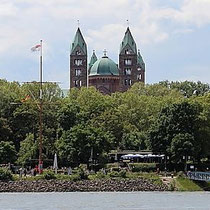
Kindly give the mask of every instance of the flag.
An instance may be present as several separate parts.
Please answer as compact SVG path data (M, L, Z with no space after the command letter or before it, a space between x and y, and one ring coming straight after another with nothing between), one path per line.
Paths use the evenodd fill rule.
M36 51L40 51L41 47L41 44L38 44L31 48L31 51L34 51L32 52Z

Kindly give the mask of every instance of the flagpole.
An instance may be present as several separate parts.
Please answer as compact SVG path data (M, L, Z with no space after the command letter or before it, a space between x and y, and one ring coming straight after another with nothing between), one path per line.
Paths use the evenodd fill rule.
M39 106L39 122L40 120L39 125L40 123L39 128L40 126L39 133L39 173L41 174L43 170L43 166L42 151L42 146L43 148L42 142L43 138L42 140L43 134L43 121L42 117L43 107L43 100L42 96L43 92L43 68L42 70L43 66L42 61L43 60L42 55L42 40L40 40L40 89Z

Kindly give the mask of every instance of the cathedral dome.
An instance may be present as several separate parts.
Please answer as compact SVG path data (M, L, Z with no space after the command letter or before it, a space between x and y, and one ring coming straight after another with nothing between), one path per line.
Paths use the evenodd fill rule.
M119 71L116 63L110 59L106 56L103 56L102 58L95 62L93 66L91 67L89 76L103 76L114 75L118 76L119 75Z

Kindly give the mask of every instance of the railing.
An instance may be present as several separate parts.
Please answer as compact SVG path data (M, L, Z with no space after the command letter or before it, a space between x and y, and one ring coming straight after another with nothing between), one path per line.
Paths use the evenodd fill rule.
M194 180L203 181L210 182L210 172L199 172L195 171L197 172L188 172L187 174L188 178Z

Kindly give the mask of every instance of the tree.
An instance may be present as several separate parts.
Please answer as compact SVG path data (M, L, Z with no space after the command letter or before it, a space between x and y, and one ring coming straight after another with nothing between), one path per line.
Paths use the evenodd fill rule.
M17 162L22 165L25 165L27 162L28 164L31 159L35 159L37 158L38 150L38 142L35 142L34 139L34 135L32 134L28 134L25 140L22 141L20 145L20 149L18 154L18 158Z
M170 151L171 154L174 161L178 163L179 162L180 162L183 156L192 156L195 152L195 147L196 143L194 137L190 134L186 133L184 134L179 134L174 137L171 142Z
M11 163L15 163L13 162L17 159L16 158L17 153L14 146L12 142L8 142L7 140L7 142L1 141L0 144L0 163L2 164Z
M186 97L188 98L194 96L201 96L205 95L205 94L210 92L210 88L209 84L201 83L200 81L196 82L188 81L180 82L176 81L176 82L163 81L158 83L168 88L169 89L175 89L177 90Z
M150 139L151 147L154 152L159 152L171 155L176 159L181 157L178 156L186 152L193 153L194 157L197 157L200 151L200 145L201 139L199 139L199 129L201 125L201 120L199 117L201 111L201 107L197 104L190 104L187 102L183 102L178 104L173 104L162 109L162 110L157 120L153 125L150 131L149 135Z
M87 125L87 126L80 124L75 126L70 130L64 132L60 139L56 142L56 147L58 152L58 156L62 163L67 165L74 164L84 163L88 163L91 153L91 149L93 149L95 156L96 154L99 159L100 154L101 156L103 152L108 152L110 148L111 142L113 139L112 135L109 133L105 132L100 128L95 128Z

